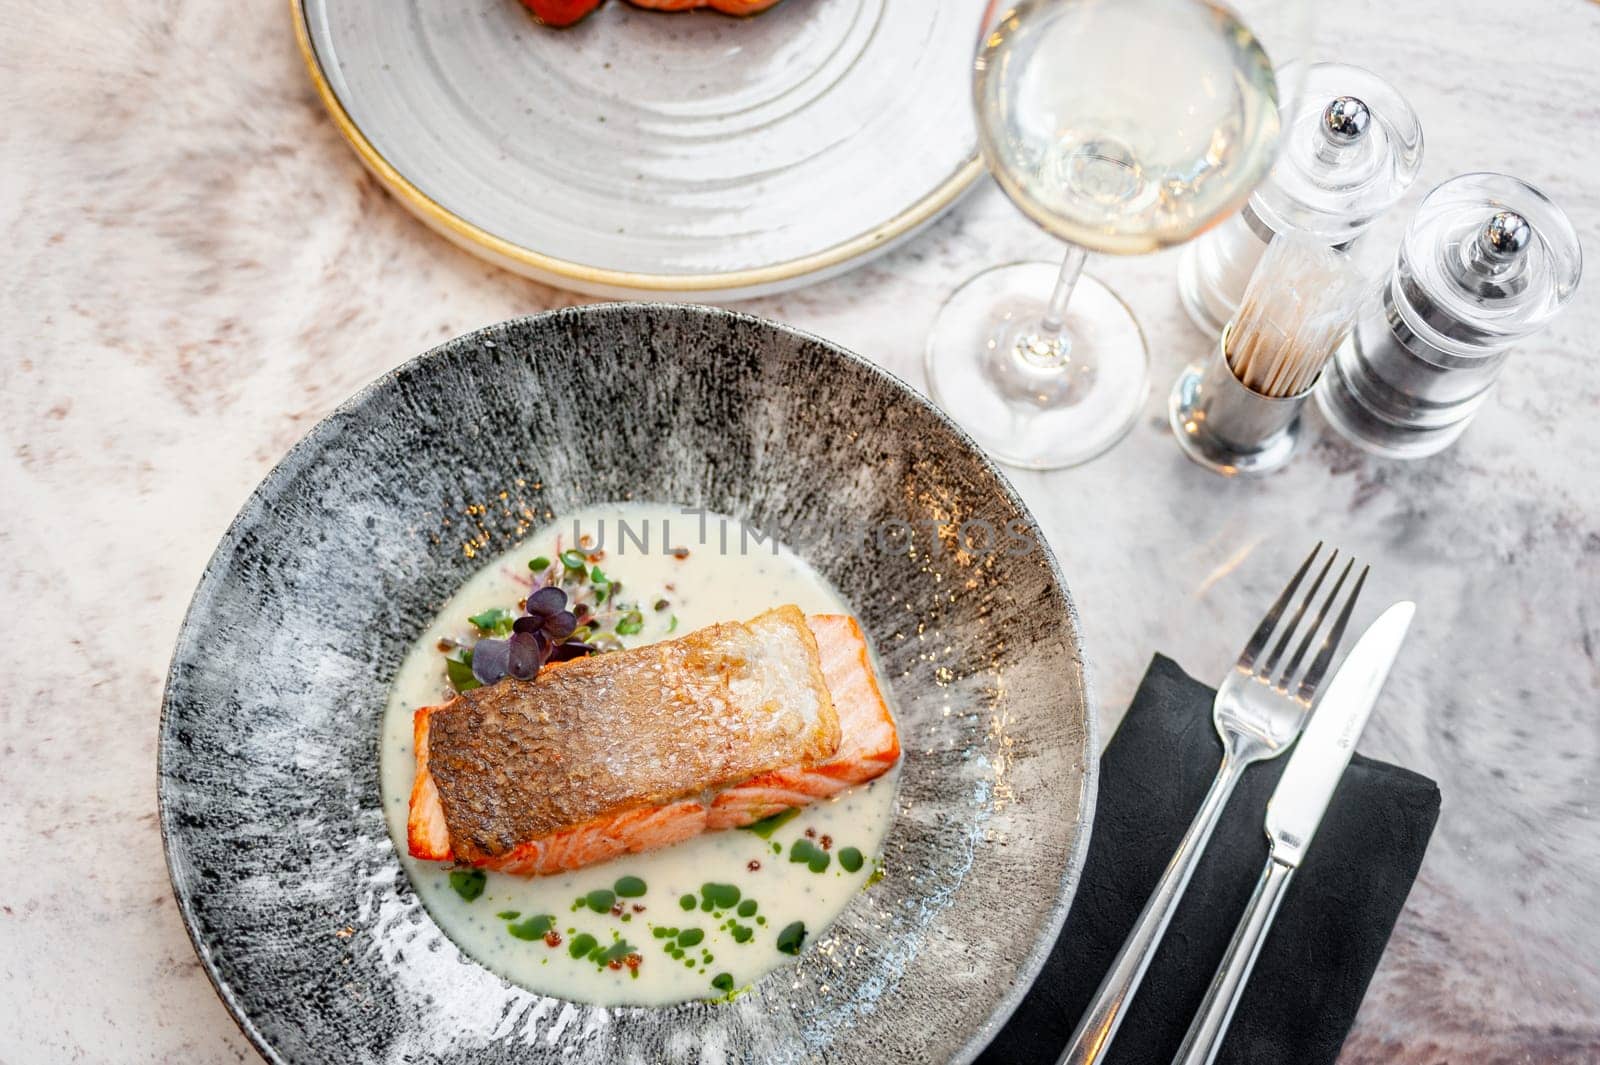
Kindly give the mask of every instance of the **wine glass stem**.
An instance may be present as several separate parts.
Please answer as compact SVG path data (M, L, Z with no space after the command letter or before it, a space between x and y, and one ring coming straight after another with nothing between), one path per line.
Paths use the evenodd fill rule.
M1067 308L1071 295L1082 272L1087 253L1082 247L1069 243L1055 285L1040 323L1042 333L1054 339L1064 350L1068 345L1068 339L1065 334L1065 321Z

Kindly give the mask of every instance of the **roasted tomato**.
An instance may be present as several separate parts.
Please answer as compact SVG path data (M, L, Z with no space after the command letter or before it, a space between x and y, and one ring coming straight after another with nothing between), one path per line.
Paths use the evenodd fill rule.
M556 27L569 26L578 22L599 6L602 0L522 0L523 4L544 24Z
M635 6L664 11L678 11L709 7L725 14L740 16L757 13L774 5L779 0L630 0ZM602 0L520 0L542 23L556 27L570 26L581 20L598 7Z

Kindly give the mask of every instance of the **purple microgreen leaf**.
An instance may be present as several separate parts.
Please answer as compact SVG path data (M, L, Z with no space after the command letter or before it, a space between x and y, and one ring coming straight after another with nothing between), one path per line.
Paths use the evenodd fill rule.
M518 679L530 680L535 677L549 654L549 641L540 633L517 632L513 634L509 641L509 657L507 674Z
M508 672L510 653L510 641L495 639L480 639L473 649L471 665L473 674L481 684L490 685L503 678Z
M554 642L558 643L568 638L576 630L578 622L576 616L571 612L563 610L552 615L544 621L543 628L544 633Z
M526 610L529 615L545 618L564 610L567 605L567 595L562 589L552 586L546 586L531 594L526 601Z

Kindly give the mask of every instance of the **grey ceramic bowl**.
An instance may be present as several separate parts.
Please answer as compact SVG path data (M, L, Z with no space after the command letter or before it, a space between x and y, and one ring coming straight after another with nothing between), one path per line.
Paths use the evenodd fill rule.
M1063 919L1083 861L1094 791L1094 731L1072 606L1053 558L1015 493L962 433L908 387L856 356L816 338L755 318L708 308L621 304L570 309L494 326L449 342L376 381L318 425L260 485L223 538L197 589L170 667L159 746L161 819L176 897L202 963L243 1031L270 1061L658 1063L969 1061L1026 991ZM798 961L732 1003L608 1010L539 996L508 983L468 959L439 931L409 886L385 828L378 795L377 733L390 679L410 642L481 560L551 514L630 497L711 507L787 539L851 600L878 653L901 716L904 760L882 882L858 898Z

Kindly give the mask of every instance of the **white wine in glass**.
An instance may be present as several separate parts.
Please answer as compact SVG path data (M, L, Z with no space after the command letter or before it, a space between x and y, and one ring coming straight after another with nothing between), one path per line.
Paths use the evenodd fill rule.
M1113 254L1144 254L1189 240L1241 208L1275 159L1282 92L1273 65L1296 57L1308 30L1304 0L1242 0L1232 5L1205 0L1022 0L1011 5L991 4L976 60L974 90L980 143L988 168L1007 195L1028 217L1071 244L1063 264L1019 263L984 271L955 292L942 309L927 345L927 367L932 394L997 458L1023 467L1052 468L1082 463L1115 443L1134 424L1146 393L1148 357L1141 331L1127 307L1104 285L1081 274L1086 249ZM1257 34L1257 24L1273 28L1275 55Z

